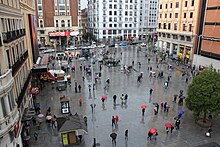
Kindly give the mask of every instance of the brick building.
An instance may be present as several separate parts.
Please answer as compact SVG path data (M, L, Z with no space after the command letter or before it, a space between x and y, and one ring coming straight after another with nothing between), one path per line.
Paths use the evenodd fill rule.
M57 44L58 45L65 46L68 44L70 45L72 41L72 36L75 36L79 34L79 26L78 28L79 21L78 17L80 12L80 3L76 0L35 0L36 6L37 6L36 11L38 31L38 43L43 44L41 45L49 44L53 42Z
M220 69L220 32L220 20L219 16L220 12L220 1L218 0L203 0L200 9L201 7L200 25L198 28L198 35L197 41L195 45L194 56L193 64L202 67L202 66L206 67L210 66L212 64L215 68Z

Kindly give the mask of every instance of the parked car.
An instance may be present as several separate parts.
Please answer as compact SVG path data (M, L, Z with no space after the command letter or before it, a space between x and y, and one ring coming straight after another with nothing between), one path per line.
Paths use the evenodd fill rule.
M110 47L115 47L115 44L111 44L111 45L108 46Z

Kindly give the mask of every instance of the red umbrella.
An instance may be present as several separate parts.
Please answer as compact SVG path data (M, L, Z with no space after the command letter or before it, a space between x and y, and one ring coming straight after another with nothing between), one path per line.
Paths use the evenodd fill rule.
M170 123L166 123L165 125L167 128L171 128L173 125L174 127L174 125Z
M157 131L157 129L153 128L151 128L150 131L151 134L155 134Z
M105 95L103 95L102 98L105 99L108 97Z
M144 109L148 107L146 105L142 105L141 108Z
M52 118L52 121L56 121L57 119L56 118Z

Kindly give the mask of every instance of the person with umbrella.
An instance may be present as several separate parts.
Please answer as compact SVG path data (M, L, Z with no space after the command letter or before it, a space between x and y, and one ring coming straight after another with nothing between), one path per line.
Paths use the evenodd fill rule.
M110 136L112 139L112 143L116 145L116 141L117 135L116 133L111 133Z
M171 134L174 128L174 125L170 123L166 123L165 125L167 134L168 134L170 128L171 132Z
M151 141L151 137L154 137L155 141L156 139L157 134L158 136L157 129L153 128L152 127L148 133L148 139L149 137Z
M184 113L185 112L181 109L178 110L178 115L177 119L180 119Z
M104 104L104 102L107 97L106 95L103 95L101 99L103 104Z
M147 107L146 105L143 105L141 106L142 110L142 116L144 116L145 110Z
M119 118L118 115L116 115L115 119L115 123L117 127L118 125Z

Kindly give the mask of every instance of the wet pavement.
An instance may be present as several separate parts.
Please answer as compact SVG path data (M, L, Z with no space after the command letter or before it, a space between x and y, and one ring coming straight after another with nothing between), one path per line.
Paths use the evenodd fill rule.
M179 90L184 90L184 95L186 94L187 84L185 82L185 78L182 79L181 72L179 66L173 70L167 70L167 64L162 64L157 69L155 61L155 56L152 52L147 58L143 50L137 54L137 47L132 46L127 48L110 49L112 53L116 52L116 58L121 60L120 64L131 65L134 60L134 70L127 74L121 72L121 67L111 67L103 66L101 73L103 74L95 86L95 91L90 94L87 85L91 83L91 78L81 71L79 69L80 64L87 65L91 62L85 61L73 61L72 65L76 63L76 73L69 71L72 76L72 87L68 86L67 90L63 91L57 91L56 89L52 89L50 83L47 83L42 92L37 96L37 100L40 104L42 113L46 115L46 109L51 106L51 112L57 116L57 117L62 116L59 99L60 96L66 95L71 98L70 103L71 111L72 115L76 113L88 116L88 134L83 136L83 143L75 146L86 147L91 147L93 143L94 133L95 129L95 137L100 147L113 147L110 135L113 131L118 134L117 139L117 147L142 147L146 146L165 147L191 147L210 142L215 142L220 144L220 136L219 119L214 120L213 125L213 135L211 139L204 136L208 128L203 128L196 125L192 113L184 105L179 107L177 103L172 102L174 94L179 94ZM31 140L31 147L38 147L42 146L53 147L57 147L62 146L62 142L56 130L50 127L43 121L39 135L38 141ZM169 122L173 123L175 122L174 117L178 115L178 110L179 108L183 109L185 113L181 119L180 130L174 130L172 134L166 134L165 123ZM154 107L153 102L167 102L170 107L169 113L163 112L160 107L158 115L154 115ZM151 59L151 64L154 72L164 71L164 78L149 78L149 72L147 69L149 56ZM150 128L156 128L159 134L156 141L152 140L152 141L147 140L147 135ZM91 107L89 106L93 103L93 99L96 105L95 110L95 128L93 128ZM111 117L118 115L119 117L118 127L116 128L111 126ZM123 94L128 94L128 98L127 105L121 105L120 96ZM82 93L75 93L74 87L75 81L82 86ZM171 80L167 89L164 88L163 84L169 74L171 76ZM147 105L145 116L142 117L141 105L145 105ZM140 84L137 83L137 77L143 71L143 78ZM110 86L108 90L104 90L104 87L108 78L110 79ZM117 94L117 105L114 107L112 95ZM94 73L99 73L99 66L97 62L94 66ZM103 106L101 99L102 95L108 95ZM127 128L128 130L128 140L126 143L124 133ZM83 98L83 103L81 107L79 105L79 98ZM151 87L154 91L151 97L149 93ZM83 74L86 77L84 83L82 78ZM138 62L141 62L141 68L138 67ZM175 64L168 61L175 66Z

